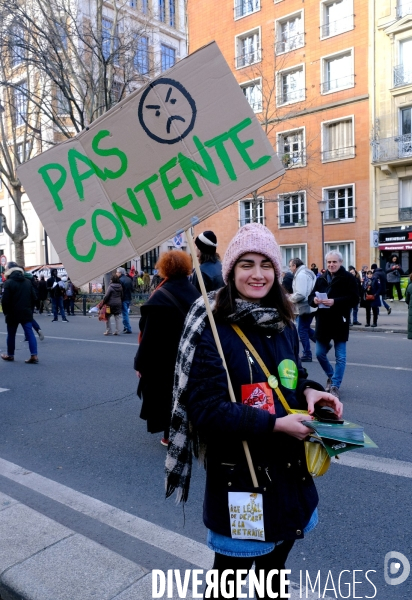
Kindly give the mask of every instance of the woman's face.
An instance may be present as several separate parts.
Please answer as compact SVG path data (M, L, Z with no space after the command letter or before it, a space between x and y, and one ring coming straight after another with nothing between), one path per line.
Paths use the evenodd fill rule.
M395 256L392 257L392 262L395 263L397 262L397 257Z
M353 269L351 269L350 272L352 275L356 276L356 271Z
M240 297L245 300L252 302L258 302L267 295L273 285L275 278L275 272L272 262L266 256L256 253L247 253L242 256L235 265L234 272L234 279L235 285Z

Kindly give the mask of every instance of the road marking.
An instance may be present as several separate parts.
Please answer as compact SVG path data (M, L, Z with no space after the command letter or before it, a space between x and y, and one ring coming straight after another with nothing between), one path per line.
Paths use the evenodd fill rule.
M339 455L339 460L334 460L331 464L340 464L344 466L354 467L402 477L412 478L412 463L410 462L396 460L367 454L363 454L352 452L349 452Z
M108 344L125 345L137 347L137 341L133 343L104 340L98 340L79 338L71 338L55 336L45 335L45 339L52 339L68 341L73 341L86 342L97 343ZM8 335L6 332L0 332L0 334ZM19 336L23 337L23 334L16 334Z
M349 366L367 367L374 368L385 369L401 371L412 371L412 368L400 367L395 367L384 365L375 365L371 364L355 363L347 362L346 365Z

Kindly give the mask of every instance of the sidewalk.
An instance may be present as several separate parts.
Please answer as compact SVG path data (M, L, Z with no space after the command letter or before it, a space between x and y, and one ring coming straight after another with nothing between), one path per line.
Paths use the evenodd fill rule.
M408 305L404 302L400 302L396 300L392 302L387 302L391 309L391 313L389 316L384 306L380 307L380 313L378 319L378 327L374 328L365 328L366 318L365 313L365 309L360 308L358 314L358 320L363 324L360 326L355 326L351 327L351 331L363 331L368 333L379 332L386 332L399 333L407 335Z

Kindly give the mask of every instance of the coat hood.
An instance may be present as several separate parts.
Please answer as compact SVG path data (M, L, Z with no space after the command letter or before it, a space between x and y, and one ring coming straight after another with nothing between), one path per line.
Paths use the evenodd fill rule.
M18 267L13 267L9 269L4 273L4 274L7 279L12 273L19 273L24 276L24 271L22 268Z

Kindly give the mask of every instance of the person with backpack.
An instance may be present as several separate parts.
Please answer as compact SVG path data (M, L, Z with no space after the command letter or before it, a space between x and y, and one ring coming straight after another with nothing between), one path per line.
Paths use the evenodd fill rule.
M315 285L316 281L316 276L314 272L306 267L301 259L297 258L292 258L289 263L289 267L293 275L292 288L293 292L289 298L293 304L294 312L297 316L297 325L298 333L303 349L303 354L301 358L301 362L312 362L312 353L310 344L310 340L316 342L315 332L311 327L311 323L317 309L308 305L308 297Z

